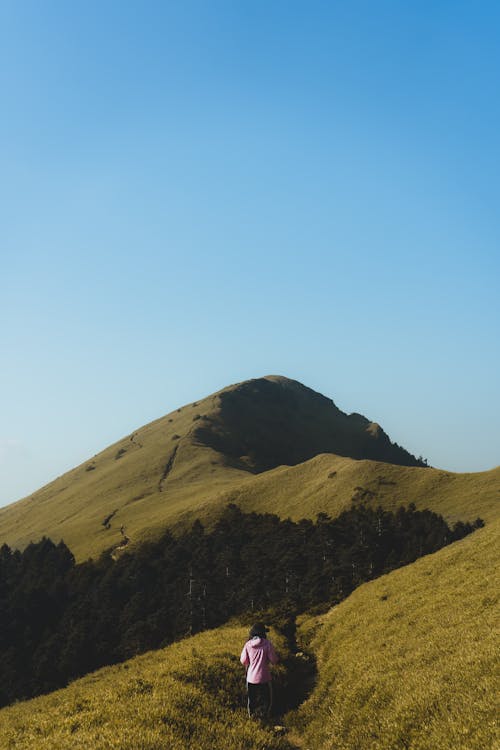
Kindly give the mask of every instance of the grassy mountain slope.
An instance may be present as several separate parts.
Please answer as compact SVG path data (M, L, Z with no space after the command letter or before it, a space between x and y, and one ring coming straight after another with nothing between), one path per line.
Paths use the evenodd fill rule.
M0 510L0 540L21 547L45 534L55 540L62 538L80 559L99 554L104 549L121 542L120 526L125 526L126 534L138 541L151 529L164 527L167 522L179 516L200 494L217 492L249 476L247 472L228 466L224 458L210 448L196 444L192 434L194 426L216 408L216 397L210 397L201 402L185 406L166 416L149 424L114 444L81 465L63 475L30 496Z
M213 750L218 747L227 750L251 750L264 747L268 750L288 750L287 742L249 721L245 711L244 674L238 658L241 648L247 637L248 629L237 626L228 626L200 634L160 650L137 657L119 665L102 669L75 682L65 689L0 710L0 750L150 750ZM285 646L277 634L273 633L273 640L283 652Z
M94 749L99 750L158 750L162 748L204 750L223 747L229 750L291 750L297 746L319 750L493 750L496 746L495 706L498 684L496 639L498 631L498 536L500 521L496 521L456 544L360 587L347 599L324 616L300 618L299 640L318 656L318 681L308 700L285 721L293 728L291 744L247 719L244 708L244 685L238 655L248 629L233 625L206 632L167 647L93 673L52 694L0 710L0 750ZM287 654L283 639L273 631L272 637L282 654Z
M160 532L165 526L188 521L200 516L209 520L229 501L239 502L244 510L268 510L284 516L314 516L319 510L335 514L355 500L379 502L389 507L413 501L420 507L429 507L450 517L470 520L481 514L487 519L500 488L500 471L460 475L414 466L415 458L391 442L382 429L359 415L345 415L330 400L293 380L271 376L234 385L146 425L25 499L0 510L0 542L22 547L46 534L56 541L62 538L80 560L124 542L120 528L133 545Z
M101 477L80 467L59 480L36 493L32 498L0 510L0 541L21 546L46 534L56 541L62 537L79 559L97 555L105 548L120 544L120 524L124 525L133 545L156 535L167 525L187 524L199 517L209 522L217 517L228 502L236 502L244 511L271 512L296 520L302 517L314 518L318 512L328 512L333 518L353 503L361 501L391 509L413 501L419 509L427 508L443 514L448 521L473 520L479 515L487 521L495 517L500 495L500 467L488 472L457 474L430 468L404 467L366 460L354 460L325 453L294 467L284 466L256 475L223 466L216 454L211 453L209 475L202 470L203 451L197 466L191 462L192 475L188 480L175 476L161 493L150 484L150 493L134 500L139 483L146 484L149 478L134 473L134 454L124 468L120 492L115 489L114 474L106 476L106 463L111 464L119 447L113 446L108 456L101 456L102 468ZM104 527L103 521L115 510L119 510ZM198 469L200 478L192 478ZM82 504L82 497L90 499Z
M418 460L401 447L392 443L381 427L359 414L347 415L335 406L332 400L295 381L279 376L269 376L236 385L219 393L218 411L196 429L196 436L199 441L212 447L240 466L259 473L283 464L295 465L323 452L327 452L359 459L364 458L411 466L421 464Z
M485 750L500 747L500 738L495 725L499 679L497 654L499 617L498 594L500 588L498 540L500 519L467 538L436 553L360 587L350 597L321 618L306 619L302 626L303 639L315 632L310 645L318 657L319 681L311 697L299 710L297 719L304 732L304 746L321 750L450 750Z
M257 476L221 498L236 502L246 511L271 511L296 520L302 517L313 517L320 512L327 512L334 517L353 503L363 502L374 505L381 505L389 511L414 501L418 509L428 508L443 515L447 521L474 520L478 515L489 521L497 517L500 504L500 467L484 472L459 474L431 468L404 467L368 460L356 460L323 453L308 461L293 467L281 467Z

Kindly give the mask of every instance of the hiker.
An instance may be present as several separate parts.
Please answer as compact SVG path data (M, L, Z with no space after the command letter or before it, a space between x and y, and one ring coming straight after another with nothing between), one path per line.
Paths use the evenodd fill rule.
M266 634L268 630L263 623L255 623L249 632L249 639L245 644L241 654L240 661L247 669L246 675L248 696L248 713L250 717L257 716L263 718L269 715L272 703L272 693L271 674L269 668L269 663L274 664L278 663L278 657L270 640L268 640Z

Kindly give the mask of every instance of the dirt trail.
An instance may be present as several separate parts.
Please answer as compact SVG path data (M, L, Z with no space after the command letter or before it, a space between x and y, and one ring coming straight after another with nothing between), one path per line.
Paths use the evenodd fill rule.
M313 655L302 650L296 639L296 621L294 617L285 626L282 631L286 638L290 656L283 662L286 669L286 683L280 687L276 708L278 713L275 719L275 726L283 727L286 740L292 750L308 750L304 740L297 728L293 726L293 718L290 714L306 701L316 684L317 672L316 661Z
M143 446L142 444L137 438L138 433L133 433L130 438L130 441L139 448L142 448Z
M120 527L120 531L122 538L121 542L111 550L111 558L116 561L119 557L119 553L123 551L127 547L130 542L130 538L126 535L125 531L125 527L123 525Z
M178 448L176 445L169 458L161 476L158 487L160 492L162 492L164 488L168 476L172 470L176 456Z

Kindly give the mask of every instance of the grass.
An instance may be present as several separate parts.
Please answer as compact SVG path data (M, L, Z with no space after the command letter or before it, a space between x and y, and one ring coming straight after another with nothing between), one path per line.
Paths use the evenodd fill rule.
M500 501L500 467L486 472L470 473L454 473L432 468L407 467L367 460L355 460L328 454L322 454L294 467L280 467L254 477L226 495L245 510L268 511L297 520L305 516L313 518L319 511L327 512L334 517L357 501L363 501L372 505L381 505L388 510L395 510L402 504L415 503L417 509L429 509L442 514L449 523L459 520L473 520L479 515L488 521L495 518Z
M360 499L391 509L412 502L419 508L429 508L443 514L448 521L471 520L480 515L487 521L494 517L500 496L500 467L488 472L457 474L430 468L413 468L367 460L355 460L331 454L321 454L294 466L280 466L255 475L245 462L215 450L199 440L196 426L220 420L220 393L194 404L187 405L129 435L25 499L0 509L0 542L20 547L47 534L56 542L62 538L79 560L98 556L103 550L121 544L121 525L132 545L158 535L167 526L184 525L199 517L210 523L229 501L237 502L246 511L269 511L296 520L304 516L313 517L321 510L334 516ZM112 519L108 527L102 522L111 514Z
M319 677L315 691L293 716L297 745L316 750L499 750L494 701L498 688L495 634L498 627L498 554L500 467L487 472L460 474L322 454L294 466L280 466L257 475L197 440L194 430L217 415L218 394L182 408L124 438L28 498L0 510L0 542L21 546L44 534L67 543L80 561L122 541L121 525L133 545L159 533L166 525L185 524L199 517L212 521L229 501L237 502L245 511L268 511L297 519L323 511L335 516L353 503L362 501L392 509L407 502L442 513L449 522L484 517L488 525L460 542L357 589L348 599L322 617L302 617L298 636L318 657ZM58 692L0 710L0 750L87 750L156 750L160 748L203 750L285 750L287 741L248 721L244 708L244 683L237 657L248 630L232 624L89 675Z
M498 539L499 519L461 541L365 585L325 615L299 617L298 644L316 655L319 669L318 681L309 699L288 718L292 743L247 720L244 708L244 683L238 656L248 629L233 625L204 633L163 649L96 672L55 693L0 710L0 750L57 749L155 750L162 748L204 750L219 748L230 750L290 750L294 745L315 750L499 750L495 699L498 692ZM271 636L284 654L285 644L276 633Z
M320 618L302 618L299 636L318 657L319 681L311 697L297 712L293 722L303 731L303 746L316 750L489 750L500 747L500 739L496 723L499 682L498 655L498 594L500 590L498 540L500 521L496 521L462 541L357 589L349 598Z
M119 665L99 670L54 693L8 707L0 711L0 750L165 750L214 750L219 747L228 750L286 750L290 745L283 739L246 716L244 672L239 662L239 655L249 629L232 625L197 635L161 650L137 657ZM286 647L278 634L272 633L273 640L282 653Z
M349 598L324 615L298 617L298 646L316 655L319 671L317 684L307 701L284 720L291 730L288 739L246 719L244 679L238 657L249 628L233 624L202 633L168 647L95 672L54 693L0 710L0 750L159 750L167 747L173 750L290 750L299 746L311 750L499 750L496 720L499 679L497 654L499 573L497 540L500 524L497 520L463 540L358 588ZM288 656L284 637L272 631L271 636L282 656ZM282 666L278 668L277 682L285 682Z
M214 451L194 444L192 436L194 414L210 414L216 406L213 396L197 404L196 411L189 404L127 436L26 498L0 510L0 541L20 548L44 535L58 541L62 538L80 561L97 555L104 550L121 542L120 526L125 526L127 535L134 542L139 542L182 517L184 511L246 478L249 473L226 466L223 458ZM178 450L167 482L160 487L166 467L176 446ZM116 509L110 528L105 528L102 521Z

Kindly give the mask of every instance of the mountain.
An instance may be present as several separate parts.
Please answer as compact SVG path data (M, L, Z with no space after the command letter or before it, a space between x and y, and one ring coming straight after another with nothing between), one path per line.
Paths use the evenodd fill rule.
M498 747L497 701L498 689L498 592L500 588L499 541L500 521L498 517L483 529L435 553L359 587L351 596L321 617L302 617L298 636L317 657L319 677L311 698L299 709L296 724L303 729L303 746L320 750L368 750L408 748L412 750L483 750Z
M413 750L483 750L496 747L497 686L495 679L499 553L498 520L456 543L357 588L352 595L324 615L298 617L297 644L317 660L317 680L308 680L312 691L307 700L283 720L291 731L282 736L269 727L247 720L243 676L238 657L249 630L234 623L211 630L88 675L51 694L0 709L0 749L71 750L78 747L155 750L159 748L240 749L296 750L300 747L322 750L397 750L403 747ZM304 659L303 650L290 659L285 639L273 630L271 636L283 660L274 679L277 698L286 696L286 683L297 686L297 671Z
M293 750L287 742L255 722L250 722L245 707L243 671L238 656L247 637L248 627L232 625L204 632L159 650L136 657L122 664L102 669L75 681L66 688L32 700L19 702L0 711L0 750L72 750L88 748L115 750L185 750L190 747L199 750L239 750L264 747L268 750ZM273 640L284 656L286 646L276 633L272 633Z
M238 384L178 410L132 433L31 496L0 511L0 540L21 546L47 533L57 542L62 536L80 560L110 547L125 549L158 534L166 525L182 527L199 517L211 524L230 501L247 511L273 512L296 520L327 511L332 517L357 504L381 505L388 510L411 503L440 512L450 521L484 518L487 526L429 556L362 585L326 614L298 613L296 633L288 629L271 634L284 658L276 685L296 684L301 662L317 667L316 679L305 679L311 695L283 721L293 731L283 735L247 722L238 653L248 630L232 622L87 676L50 695L15 704L0 711L0 747L73 748L77 744L117 748L142 747L261 747L291 750L301 747L352 749L477 750L495 746L494 628L497 604L500 467L487 472L458 474L420 466L415 458L391 442L382 429L359 415L344 415L330 400L294 381L273 376ZM145 611L141 596L123 599L127 606ZM119 576L127 557L115 564L100 560ZM77 637L93 637L87 624ZM125 619L115 616L113 622L126 629ZM287 653L296 650L297 645L311 656ZM278 626L279 614L275 611L269 622ZM83 565L81 575L88 576L92 565ZM56 635L50 648L61 649ZM140 554L129 558L135 566ZM50 649L41 655L50 661Z
M226 389L217 394L217 406L193 431L193 439L201 445L208 446L224 456L229 463L239 468L256 473L275 468L280 465L297 465L321 453L332 453L357 459L370 459L408 466L424 465L405 450L393 443L379 425L358 414L347 415L335 406L333 401L296 381L279 376L269 376L264 378L248 381Z
M353 502L365 501L391 506L410 502L444 513L451 520L472 520L478 515L486 516L497 500L500 471L459 475L425 467L415 457L389 439L381 427L358 414L345 415L331 400L296 381L279 376L269 376L230 386L200 401L189 404L137 430L23 500L0 510L0 541L20 548L44 535L64 540L79 559L95 556L109 547L123 548L158 534L167 525L189 523L198 516L210 522L227 502L236 501L246 510L265 510L296 518L325 511L335 515Z

